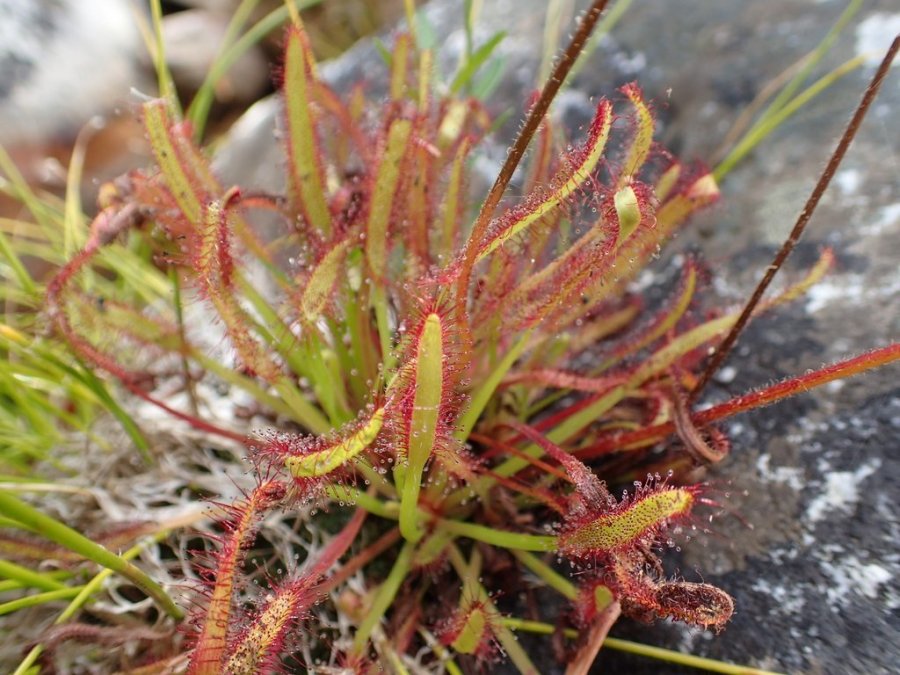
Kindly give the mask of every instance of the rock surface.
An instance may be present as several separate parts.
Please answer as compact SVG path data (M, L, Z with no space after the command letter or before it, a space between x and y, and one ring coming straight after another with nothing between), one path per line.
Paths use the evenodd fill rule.
M719 637L663 623L650 629L620 621L613 634L702 655L779 671L834 674L895 672L900 654L900 391L896 365L807 394L726 423L735 447L711 481L727 494L728 514L716 519L713 536L688 542L676 563L687 579L703 578L734 593L738 611L730 627ZM835 248L838 267L802 301L756 320L708 395L717 400L888 342L900 333L900 188L900 127L895 118L900 104L900 80L895 67L781 281L800 275L824 244ZM663 143L684 158L710 158L738 115L767 83L817 44L843 9L843 3L775 0L664 3L637 0L557 106L567 122L584 123L590 114L590 96L611 95L620 84L636 79L656 104ZM875 67L869 65L848 75L788 122L725 178L721 204L701 217L668 248L670 253L699 247L718 278L715 290L722 302L738 305L788 232ZM504 79L491 104L494 111L517 110L535 81L545 23L542 0L491 0L479 22L481 40L502 28L510 33L500 49L507 63ZM277 105L267 100L248 112L217 161L227 180L278 190L284 186L272 132ZM887 0L869 3L845 30L817 73L823 73L858 53L887 47L877 40L900 21L896 6ZM462 0L434 0L426 14L442 37L441 61L448 72L462 45ZM322 70L338 86L362 78L376 86L373 64L381 65L373 44L364 43ZM604 651L595 669L607 673L685 673L694 671ZM521 116L515 113L489 156L500 157ZM548 658L541 672L562 672Z

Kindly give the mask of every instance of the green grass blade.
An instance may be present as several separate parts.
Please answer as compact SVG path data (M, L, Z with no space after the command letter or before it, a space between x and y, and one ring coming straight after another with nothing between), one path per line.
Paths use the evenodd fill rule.
M0 492L0 513L38 531L46 538L94 562L120 574L131 581L154 599L165 612L175 619L182 619L183 613L160 586L136 566L55 519L45 514L8 493Z

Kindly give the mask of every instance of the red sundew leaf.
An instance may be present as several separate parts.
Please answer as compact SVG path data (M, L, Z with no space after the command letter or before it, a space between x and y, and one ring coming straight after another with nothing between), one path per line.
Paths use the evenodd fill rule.
M638 352L664 336L675 327L688 310L697 287L698 268L696 262L689 258L684 265L679 288L675 297L666 303L665 309L661 311L647 327L639 331L636 335L630 334L624 337L620 346L615 349L612 354L598 369L602 371L630 355Z
M428 148L417 142L414 135L410 152L410 175L406 177L406 202L404 218L401 231L406 241L406 246L409 256L406 261L406 277L413 281L421 277L421 270L427 269L431 264L429 228L434 221L434 205L431 196L431 189L436 180L438 162Z
M542 121L536 135L537 136L535 145L531 150L531 156L528 175L524 187L523 192L527 194L549 183L552 179L552 169L555 159L553 151L555 143L555 131L552 116L547 114Z
M347 550L355 539L365 518L365 512L359 509L348 524L329 543L312 564L299 572L296 577L272 590L263 604L249 623L231 643L222 672L231 675L255 675L262 672L271 672L279 668L282 645L291 630L325 591L324 587L329 582L319 583L325 573Z
M143 107L143 120L150 142L150 146L166 184L182 215L193 231L202 231L203 205L220 193L220 188L209 172L192 142L188 127L175 125L170 116L167 102L161 99L148 102Z
M365 251L367 263L375 284L384 284L386 277L389 242L388 237L388 226L395 203L395 193L401 177L401 170L413 126L411 121L406 119L395 119L390 126L383 156L375 173L375 180L369 203L369 211L366 226Z
M80 251L60 269L47 284L45 302L50 319L55 327L76 353L96 367L110 374L124 382L135 382L144 377L142 373L130 371L109 355L96 347L78 332L72 324L66 299L70 283L83 268L88 266L103 245L110 243L115 238L113 233L117 234L142 223L146 214L136 205L130 204L122 207L111 207L101 212L95 219L91 226L91 234L85 248Z
M472 147L472 141L468 138L464 138L457 148L451 167L448 182L444 192L444 198L441 208L440 244L437 250L448 253L454 250L458 245L466 200L464 199L466 187L465 180L465 165Z
M164 181L180 210L180 215L187 223L187 243L192 264L196 267L196 275L204 292L217 311L237 352L248 367L271 383L279 379L280 370L249 332L253 323L241 306L230 287L234 264L228 236L232 205L241 198L238 190L231 190L223 194L206 161L191 140L186 126L173 124L164 101L152 101L144 105L144 123Z
M316 99L324 114L318 122L322 124L328 123L336 126L335 132L329 135L329 156L333 158L337 167L348 167L353 153L358 157L360 165L369 167L374 161L372 145L363 132L360 125L361 113L366 104L361 83L353 87L348 104L323 82L318 81L316 91Z
M478 246L474 263L484 258L542 218L569 202L572 197L588 180L602 157L612 122L612 107L608 101L602 100L599 104L585 144L568 156L569 166L559 174L546 194L540 196L532 195L526 199L523 205L510 210L495 220Z
M544 452L562 465L576 488L579 500L576 504L577 509L585 512L596 509L602 510L615 505L615 501L610 494L606 486L587 466L529 426L518 422L511 422L507 425L529 440L540 445Z
M617 249L614 264L616 275L613 279L601 277L594 279L592 283L582 291L587 300L583 312L623 293L625 286L640 270L644 269L661 246L666 243L676 229L693 213L715 202L720 194L711 173L694 171L693 175L682 176L680 182L672 188L672 194L656 207L654 227L641 228ZM574 313L566 318L573 322L577 317Z
M501 387L507 387L519 384L542 385L546 388L566 389L596 393L603 393L625 381L622 376L597 377L587 377L564 371L547 369L513 373L507 376L501 383Z
M552 317L567 314L571 307L581 304L581 291L596 276L602 276L606 274L613 259L610 254L615 250L615 236L596 225L583 237L577 241L561 256L541 270L527 278L503 300L503 306L508 308L504 318L504 325L516 332L543 323L542 330L552 332L557 324Z
M581 626L586 626L593 622L601 612L605 610L614 600L614 595L607 583L599 579L589 577L578 586L578 595L574 603L574 614L576 623Z
M708 439L704 437L692 418L689 403L686 397L680 393L676 393L673 398L674 418L677 432L689 454L698 462L711 464L719 462L727 456L730 444L724 434L714 428L707 429Z
M251 542L260 514L269 509L285 497L286 491L284 484L276 481L269 481L256 488L244 502L230 507L234 518L227 524L230 532L215 559L215 581L195 648L192 654L188 671L189 675L219 675L226 658L229 635L234 629L233 614L233 598L244 548Z
M645 621L669 618L681 621L704 629L711 628L718 633L730 619L734 610L733 600L727 593L709 584L659 579L662 571L659 561L646 550L632 548L615 553L607 566L606 578L622 606L625 613Z
M678 581L668 581L660 584L657 590L655 600L655 611L660 618L671 618L695 626L720 632L731 618L734 611L734 602L730 595L718 588L709 584Z
M768 405L785 398L806 392L830 382L862 373L900 360L900 342L833 364L803 375L787 379L777 384L743 395L693 414L694 425L703 425L741 413ZM580 458L589 460L615 451L650 445L676 432L676 423L672 421L629 432L615 432L586 447L577 450L573 453Z
M472 590L464 590L458 606L451 617L438 627L437 632L442 643L454 649L457 653L475 656L481 662L493 660L499 652L499 646L494 631L500 624L501 618L492 604L484 598L479 598Z
M635 109L634 132L618 181L617 187L621 188L629 184L645 162L650 153L654 132L654 121L652 113L644 100L642 92L636 83L632 82L621 87L620 91L627 96Z

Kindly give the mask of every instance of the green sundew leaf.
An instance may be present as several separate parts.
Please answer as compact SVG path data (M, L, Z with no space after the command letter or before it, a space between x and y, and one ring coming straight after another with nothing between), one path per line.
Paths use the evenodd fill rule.
M398 36L395 42L392 59L390 75L390 86L389 88L391 100L397 101L403 99L406 95L409 70L408 66L409 60L409 55L412 45L412 37L407 33L403 33Z
M145 104L143 108L144 125L150 141L151 149L171 192L184 216L195 226L199 227L202 221L203 201L195 189L195 185L181 161L180 155L171 134L171 122L166 101L156 100Z
M675 518L687 515L695 504L695 497L690 490L683 488L665 488L648 494L635 500L622 509L600 515L574 530L560 535L558 539L559 549L569 555L582 556L597 553L608 553L625 548L638 545L648 532L656 531L665 523Z
M183 614L161 587L137 567L57 520L43 513L8 493L0 491L0 514L13 519L38 532L44 537L127 578L154 599L165 612L177 620L181 618Z
M635 126L634 135L625 160L622 165L622 170L618 183L619 188L628 184L646 160L649 154L653 139L655 124L651 113L643 98L641 91L635 84L629 84L622 88L622 92L628 97L635 109Z
M640 208L637 197L633 189L630 185L626 185L618 190L614 196L614 205L618 221L619 227L616 245L620 245L625 240L630 237L641 221L641 215Z
M313 326L320 318L331 296L342 269L342 264L351 244L350 240L345 240L335 245L331 250L326 253L314 268L301 294L299 303L301 314L309 326Z
M611 106L605 101L598 106L597 114L593 123L589 140L582 150L578 165L574 167L570 175L550 192L547 197L519 217L507 223L484 243L480 243L480 250L475 260L484 259L507 241L559 207L587 181L602 156L612 123Z
M353 459L374 442L382 427L385 412L383 407L377 409L365 423L344 439L309 454L290 457L285 460L285 466L291 475L297 478L316 478L327 475Z
M434 449L443 396L444 362L443 331L441 318L434 312L426 317L418 342L413 384L414 397L406 450L407 463L401 499L400 531L407 540L416 541L424 534L417 526L417 507L424 468Z
M387 260L387 238L388 224L393 206L394 196L399 180L402 161L412 129L412 121L405 119L398 119L393 121L389 129L386 149L378 169L366 230L365 252L367 262L376 284L380 284L385 276Z
M449 90L451 94L456 94L465 87L469 85L479 68L490 58L494 51L505 38L508 33L500 31L495 34L484 44L480 47L462 64L452 80Z
M462 654L473 654L482 642L487 625L487 618L483 608L479 605L468 610L465 622L456 638L451 645L456 651Z
M314 88L318 85L314 75L314 61L304 33L293 28L288 34L285 56L284 73L284 97L286 118L287 143L289 162L289 182L296 205L309 223L320 232L327 235L332 229L331 216L328 208L323 169L319 154L319 147L313 115Z

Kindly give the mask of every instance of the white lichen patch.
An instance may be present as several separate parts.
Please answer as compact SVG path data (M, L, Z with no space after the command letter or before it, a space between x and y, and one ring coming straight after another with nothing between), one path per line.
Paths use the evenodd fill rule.
M838 607L844 604L849 594L857 594L873 600L878 597L881 586L891 580L892 576L891 571L882 565L874 563L865 563L850 553L830 561L820 561L820 567L823 573L828 576L832 583L826 590L826 595L829 602L833 607Z
M795 467L781 466L773 468L770 466L771 458L771 454L763 453L757 460L756 467L759 474L764 481L787 484L792 489L799 492L805 484L803 468Z
M813 285L807 293L806 310L810 313L816 313L828 307L834 302L855 303L873 306L895 297L900 290L900 276L892 278L885 279L883 284L875 286L865 280L862 275L854 274L845 274L828 278Z
M856 193L863 181L863 175L858 169L852 168L848 168L837 172L834 177L834 181L839 190L845 195L852 195Z
M861 22L856 29L856 55L865 57L865 63L870 66L877 66L880 62L895 36L900 32L900 13L894 13L878 12L871 15Z
M900 227L900 202L896 202L883 207L879 210L877 216L872 220L863 224L860 230L860 234L867 237L878 236L884 233L890 228L895 228Z
M804 595L807 591L802 586L795 584L787 585L773 584L769 580L762 578L758 578L754 582L750 589L769 597L776 603L779 611L785 614L795 614L801 612L805 604L805 599Z
M829 512L838 511L852 514L860 498L860 485L867 478L875 473L881 467L881 459L873 458L853 471L834 471L827 474L821 493L812 500L807 507L806 516L807 521L811 523L820 522Z

